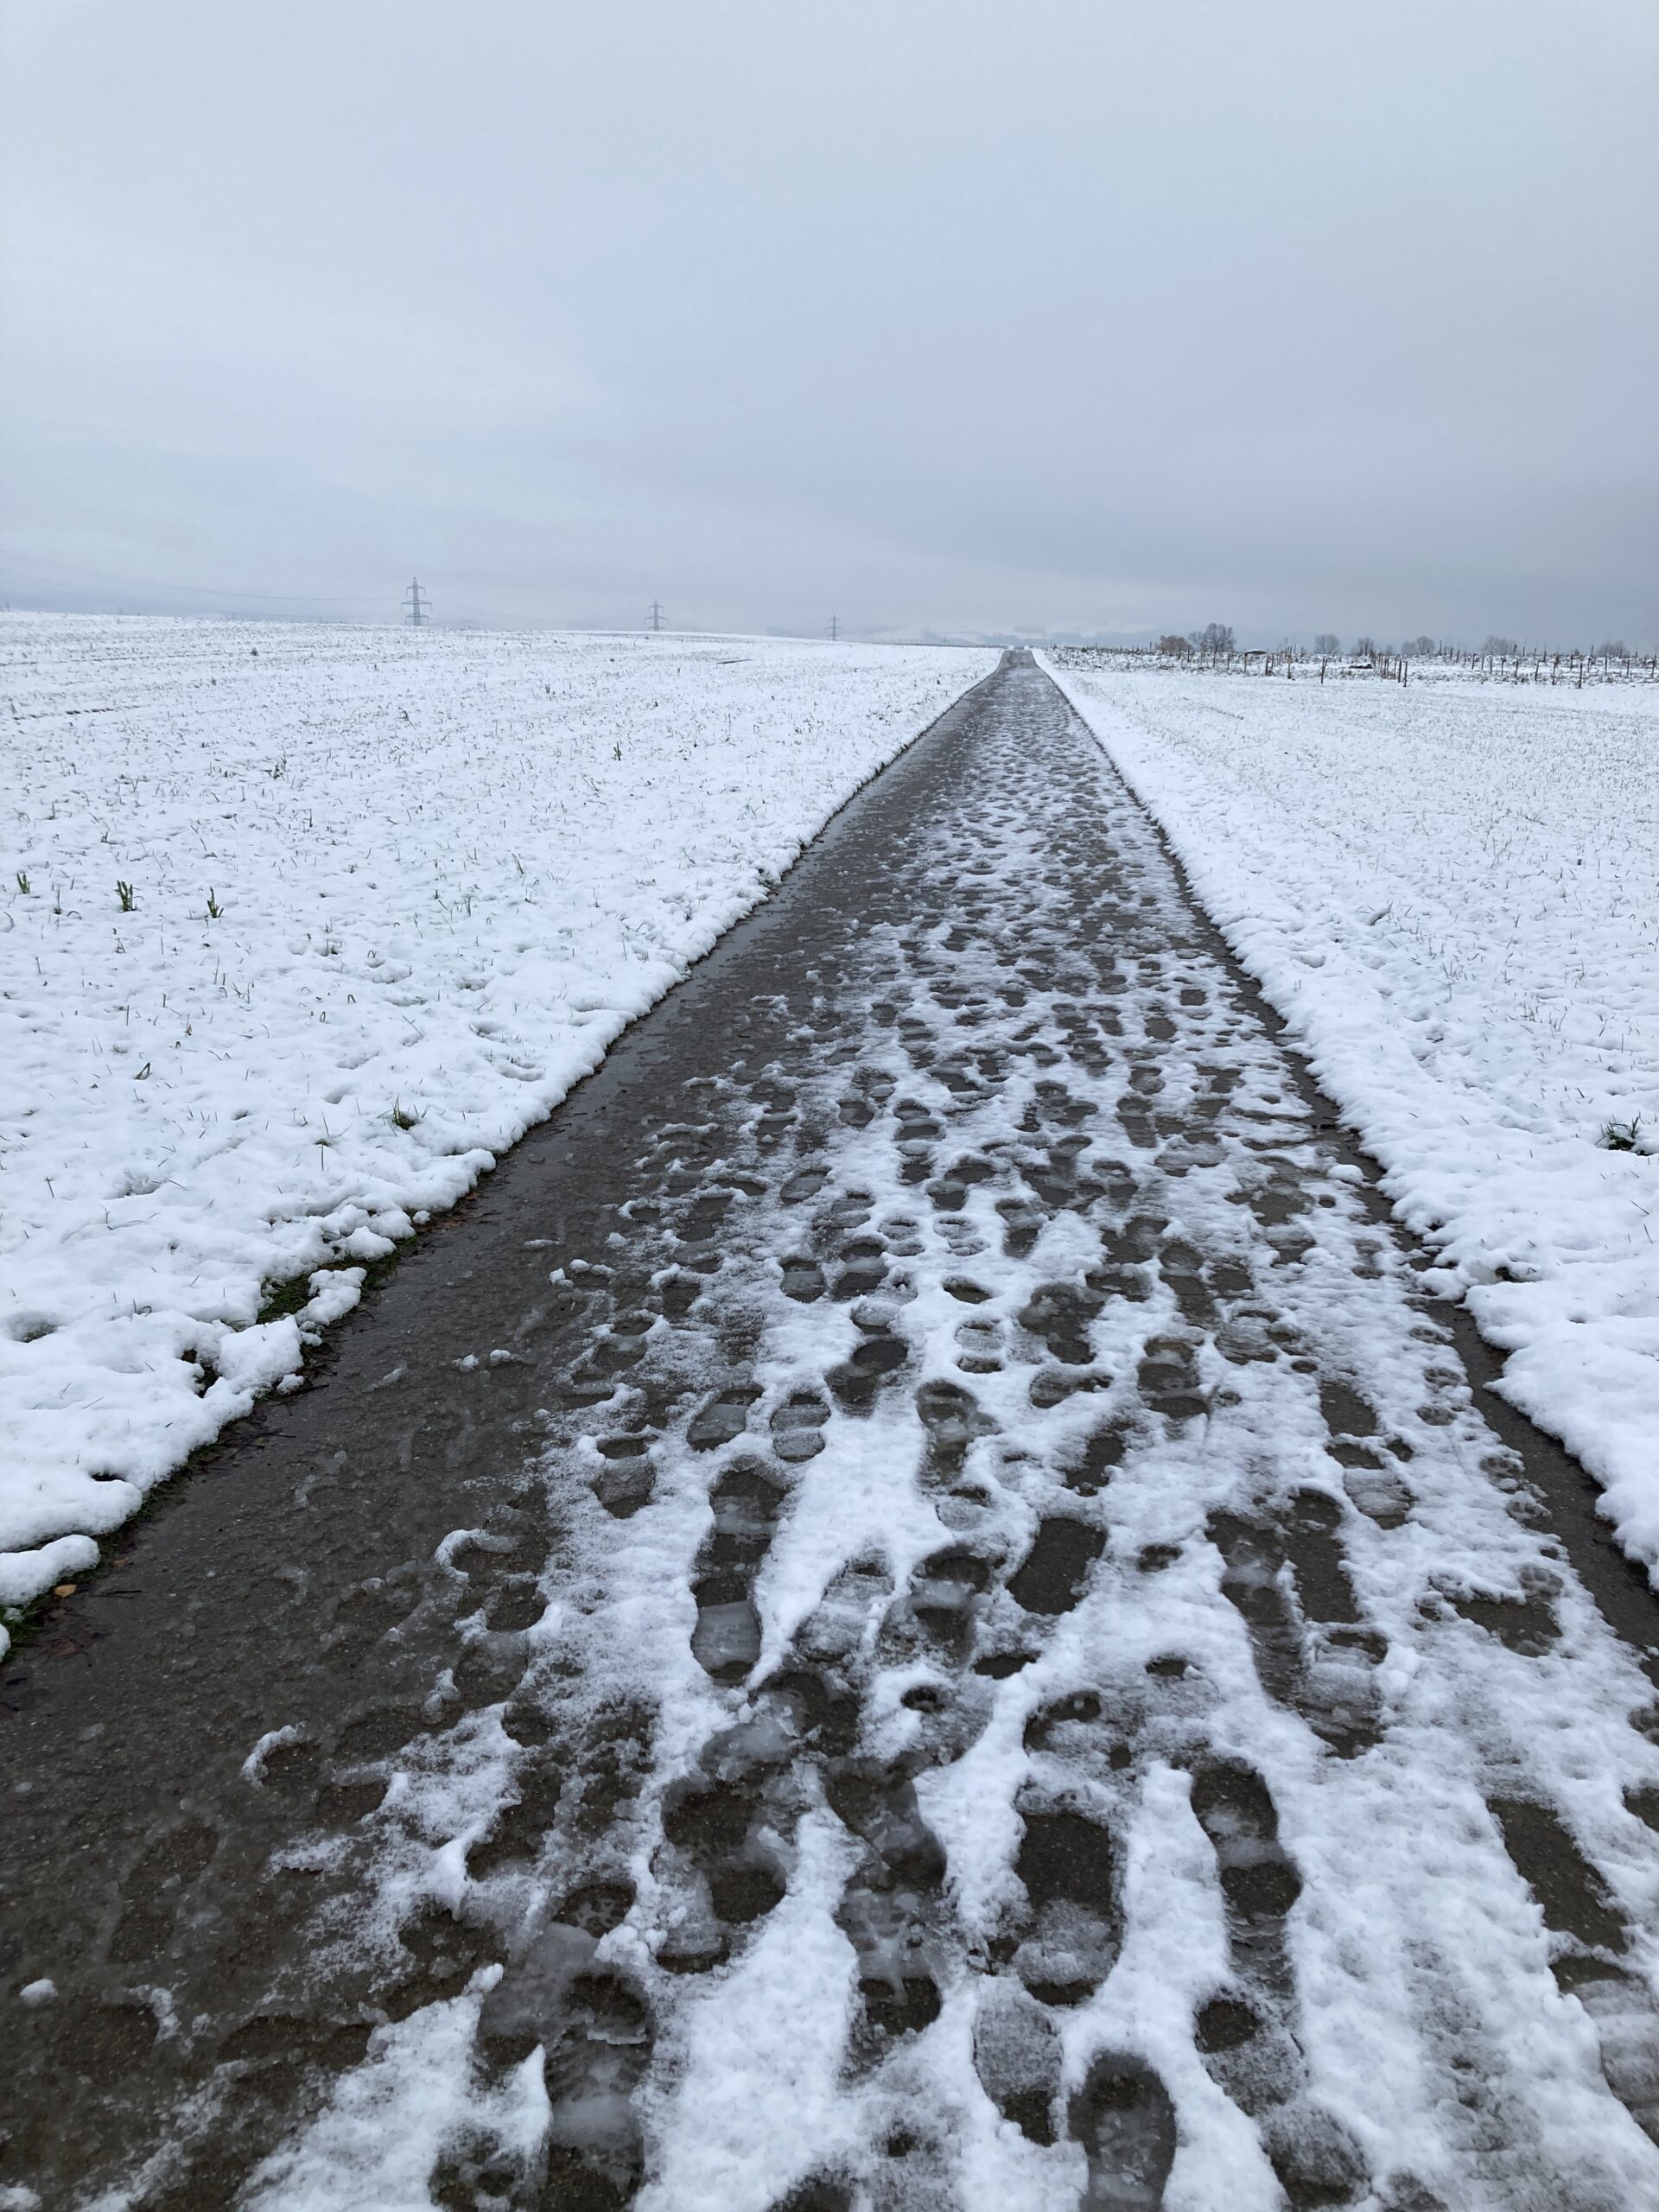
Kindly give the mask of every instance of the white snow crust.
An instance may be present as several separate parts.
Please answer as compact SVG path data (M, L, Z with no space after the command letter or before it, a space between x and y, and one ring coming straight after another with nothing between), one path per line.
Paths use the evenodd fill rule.
M1659 1584L1659 689L1291 681L1092 667L1058 653L1043 662L1166 833L1196 891L1386 1175L1395 1212L1438 1252L1428 1287L1465 1303L1485 1338L1509 1356L1500 1387L1508 1399L1567 1446L1605 1487L1599 1510ZM1608 1125L1635 1126L1635 1150L1605 1148Z
M8 848L0 899L0 1605L27 1603L134 1511L148 1489L300 1367L307 1340L357 1301L365 1269L461 1196L773 882L842 802L997 660L995 652L742 639L469 632L15 615L0 624L9 738L3 769ZM296 1309L260 1320L270 1289L300 1282Z

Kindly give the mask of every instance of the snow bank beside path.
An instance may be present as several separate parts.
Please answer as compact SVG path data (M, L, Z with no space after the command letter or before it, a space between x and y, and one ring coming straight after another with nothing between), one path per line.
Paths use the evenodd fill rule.
M86 1541L124 1521L149 1487L300 1365L305 1339L356 1303L365 1268L466 1192L769 887L840 804L999 658L995 652L737 639L477 633L16 616L0 621L5 836L0 934L0 1605L17 1605L91 1556ZM274 1285L298 1285L284 1313L261 1319Z
M1295 683L1089 669L1055 653L1045 664L1169 836L1199 897L1306 1052L1318 1077L1383 1167L1395 1210L1440 1255L1429 1286L1466 1302L1484 1336L1507 1353L1503 1395L1568 1446L1605 1488L1600 1510L1659 1581L1659 692ZM1607 1150L1605 1132L1635 1123L1637 1150Z

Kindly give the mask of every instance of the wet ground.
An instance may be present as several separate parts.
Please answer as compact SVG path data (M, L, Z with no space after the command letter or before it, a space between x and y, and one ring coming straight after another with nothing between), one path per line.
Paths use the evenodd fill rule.
M0 2207L424 2206L805 2212L1097 2207L1659 2207L1659 1770L1648 1592L1598 1535L1583 1477L1479 1388L1491 1363L1416 1279L1368 1174L1183 888L1155 834L1045 676L1012 660L851 806L786 882L340 1332L299 1395L270 1403L188 1477L0 1679L6 2051Z

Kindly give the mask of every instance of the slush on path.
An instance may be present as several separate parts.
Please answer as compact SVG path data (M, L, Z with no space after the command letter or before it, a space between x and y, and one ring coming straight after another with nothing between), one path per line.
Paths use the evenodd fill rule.
M0 1680L8 1771L0 1916L10 1984L0 2207L743 2212L1236 2212L1332 2205L1390 2212L1618 2212L1659 2205L1659 1745L1646 1588L1586 1531L1577 1471L1488 1394L1356 1154L1099 747L1040 670L1013 656L848 809L787 880L386 1282L301 1390L243 1423L74 1605L67 1653L25 1653Z

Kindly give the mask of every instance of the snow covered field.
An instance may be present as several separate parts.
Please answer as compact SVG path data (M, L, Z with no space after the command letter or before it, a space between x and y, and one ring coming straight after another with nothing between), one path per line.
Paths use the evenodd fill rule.
M998 659L995 652L729 639L446 632L30 616L0 622L6 710L4 880L0 905L0 1607L18 1605L96 1559L95 1540L132 1514L148 1488L300 1365L306 1338L356 1303L364 1269L461 1195L771 884L842 801ZM293 1285L284 1311L261 1320L273 1287Z
M1504 1395L1572 1449L1606 1488L1602 1507L1624 1546L1659 1582L1659 690L1274 682L1114 670L1060 652L1050 669L1170 837L1196 890L1378 1161L1398 1211L1440 1254L1431 1286L1466 1301L1484 1337L1508 1353Z

